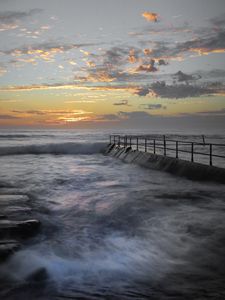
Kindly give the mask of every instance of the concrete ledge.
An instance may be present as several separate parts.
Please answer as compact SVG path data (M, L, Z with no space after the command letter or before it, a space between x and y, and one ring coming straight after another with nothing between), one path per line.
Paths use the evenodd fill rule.
M209 166L198 163L194 163L179 159L164 156L160 155L156 155L135 150L132 150L130 147L126 148L118 147L113 144L109 144L105 150L105 154L119 159L127 163L134 163L140 165L144 167L158 170L162 170L176 175L185 177L193 180L206 181L210 181L222 183L225 183L225 169L220 168L212 166Z

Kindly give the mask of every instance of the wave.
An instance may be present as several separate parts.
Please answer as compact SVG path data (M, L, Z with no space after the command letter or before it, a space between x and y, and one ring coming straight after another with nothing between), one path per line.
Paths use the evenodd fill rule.
M38 138L42 137L40 138L45 137L54 137L54 135L37 134L36 134L0 134L0 139L13 139L28 138Z
M61 154L63 155L70 154L68 155L77 154L85 154L87 155L92 154L103 153L106 146L106 143L102 143L98 142L94 143L82 143L69 142L65 143L61 143L41 144L19 146L1 147L0 148L0 156L15 155L19 155L34 154L32 155L47 154L57 155Z

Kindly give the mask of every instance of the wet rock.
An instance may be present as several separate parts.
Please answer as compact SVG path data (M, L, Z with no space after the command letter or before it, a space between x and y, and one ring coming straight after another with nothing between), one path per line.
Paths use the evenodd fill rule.
M0 214L0 220L3 219L7 219L7 216L2 214Z
M29 197L26 195L12 195L6 194L2 195L1 193L0 198L0 206L13 205L20 204L20 205L28 202L29 201Z
M29 220L22 221L4 220L0 220L0 238L9 237L14 237L16 236L25 238L30 236L36 233L40 226L40 221L33 219Z
M13 240L4 240L0 241L0 262L5 260L6 259L12 254L20 248L20 244L17 241Z
M48 274L46 268L42 267L37 270L36 270L26 278L27 281L34 282L38 282L38 283L46 281L48 278Z
M14 205L12 206L2 207L1 212L3 217L4 216L5 216L5 218L6 219L17 220L22 220L32 218L32 209L26 206L14 206ZM0 217L0 219L3 219L0 215Z

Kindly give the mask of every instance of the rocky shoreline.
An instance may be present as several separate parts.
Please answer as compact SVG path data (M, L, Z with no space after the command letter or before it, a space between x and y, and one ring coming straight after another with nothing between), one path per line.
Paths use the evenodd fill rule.
M34 213L31 207L30 203L30 199L28 195L4 193L5 194L0 194L0 263L6 261L13 253L17 251L23 247L26 240L31 237L38 233L41 225L39 220L34 217Z

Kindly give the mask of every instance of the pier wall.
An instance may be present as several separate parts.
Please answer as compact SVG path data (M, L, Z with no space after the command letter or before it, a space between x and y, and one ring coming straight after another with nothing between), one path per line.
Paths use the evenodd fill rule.
M204 165L199 163L191 162L180 159L159 155L134 150L130 147L119 147L114 144L109 144L105 150L105 154L116 158L121 160L127 163L134 163L147 168L165 171L171 173L175 175L182 176L193 180L210 181L222 183L225 183L225 169L219 168L217 167Z

